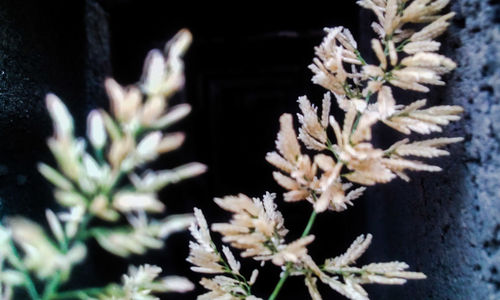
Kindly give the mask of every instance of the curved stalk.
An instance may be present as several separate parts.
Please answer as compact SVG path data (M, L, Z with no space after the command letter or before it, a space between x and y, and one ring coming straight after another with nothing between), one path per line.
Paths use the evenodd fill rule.
M41 299L33 280L30 275L29 271L26 268L22 262L16 247L14 245L12 241L10 244L12 250L13 256L14 261L13 264L22 274L24 278L24 284L26 288L27 293L29 294L30 298L34 300L38 300Z
M293 263L289 262L286 264L286 268L284 272L279 281L275 287L271 295L268 299L271 300L275 300L277 297L285 282L289 276L292 268L293 267ZM309 218L309 220L301 236L302 237L303 237L307 236L310 232L315 221L317 215L316 210L315 212L314 209ZM316 197L313 193L313 197L316 201Z

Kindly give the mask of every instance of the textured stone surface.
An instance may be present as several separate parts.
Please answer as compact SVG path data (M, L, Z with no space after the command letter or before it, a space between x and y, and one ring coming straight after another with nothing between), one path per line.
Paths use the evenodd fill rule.
M51 134L52 128L44 103L45 93L54 92L65 102L76 119L76 128L79 134L84 132L85 116L89 109L102 104L104 100L102 87L103 77L110 73L108 32L105 13L95 1L40 1L36 0L18 1L0 1L0 138L2 142L0 146L0 216L20 214L38 220L43 219L45 207L54 205L51 185L37 172L36 164L41 161L53 164L53 160L46 145L46 140ZM88 260L83 268L78 268L75 276L78 280L69 284L95 284L99 277L98 266L94 260ZM21 294L15 297L23 300L25 295Z
M105 78L110 75L111 71L110 48L110 40L107 16L106 12L98 2L94 0L87 0L85 3L85 47L85 63L84 67L85 77L85 92L86 102L90 109L97 107L107 107L108 102L103 85Z
M47 187L36 172L36 162L46 157L45 151L45 139L50 133L51 127L43 103L44 95L51 90L65 99L72 99L71 108L75 108L84 101L83 92L84 77L82 73L83 51L83 6L74 5L70 7L59 1L46 2L34 1L1 1L0 8L0 137L2 143L0 150L0 191L2 214L22 213L33 216L38 215L50 198Z
M374 233L375 239L370 252L370 260L397 259L407 261L415 269L425 272L428 276L427 280L408 284L402 287L372 288L374 299L500 299L500 293L500 126L500 1L458 0L451 5L451 10L457 13L447 35L442 38L443 50L457 62L459 66L449 78L447 87L437 89L430 96L431 104L456 104L465 107L464 119L447 129L445 133L450 136L465 136L464 144L451 146L451 157L435 161L445 170L441 173L413 176L410 185L401 181L372 190L372 195L366 198L369 221L366 230Z
M85 124L84 116L89 106L102 96L102 77L109 72L109 56L106 24L103 11L92 1L19 1L9 0L0 2L0 138L2 142L0 149L0 215L21 213L33 217L41 216L45 206L52 202L49 186L36 171L36 162L41 161L50 161L49 151L45 145L45 140L51 133L51 126L44 104L45 93L53 92L63 99L76 118L78 124ZM82 131L82 127L77 125L77 130Z

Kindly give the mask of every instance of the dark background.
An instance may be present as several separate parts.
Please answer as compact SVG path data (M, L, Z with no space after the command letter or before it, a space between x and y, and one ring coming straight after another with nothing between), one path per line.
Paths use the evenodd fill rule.
M266 152L273 150L280 115L285 112L298 113L296 98L305 94L318 105L325 90L310 83L311 73L307 68L314 55L313 47L319 44L323 36L322 28L341 25L350 28L364 52L371 37L371 14L358 8L353 1L311 1L299 4L270 2L219 4L180 3L148 0L24 1L5 0L0 2L0 202L1 215L22 214L41 221L45 207L53 205L50 186L36 171L36 162L53 162L45 143L52 130L43 102L44 95L50 91L60 96L74 115L79 133L84 134L85 115L94 107L108 105L101 85L105 76L113 76L122 84L134 83L139 78L144 57L151 48L159 48L181 28L190 28L195 39L186 57L186 88L172 101L191 103L194 112L174 129L185 131L188 138L182 149L167 155L150 167L157 169L169 168L191 161L199 161L209 165L208 173L162 190L161 195L171 214L190 212L194 206L202 208L210 223L227 221L229 217L211 199L230 194L244 193L252 197L260 197L267 191L278 193L277 201L285 217L290 240L298 238L306 223L312 207L306 203L282 203L282 190L272 179L273 168L264 161ZM459 67L448 79L449 87L436 88L428 97L431 104L457 104L465 106L465 120L450 127L446 135L466 137L465 144L451 147L452 157L436 162L446 170L438 175L412 174L412 183L396 181L388 185L368 189L367 194L346 212L320 214L313 230L317 240L309 249L318 262L341 253L360 233L374 233L373 246L359 262L399 260L407 262L413 270L426 272L430 279L399 286L366 286L372 299L494 299L500 291L499 263L500 259L499 152L499 68L498 1L456 0L451 8L457 15L448 33L443 39L443 50L458 62ZM126 271L126 261L106 253L94 243L89 246L91 257L76 270L75 279L66 288L101 285L106 282L120 280L120 275ZM184 275L196 283L201 276L190 272L187 261L189 234L172 235L162 251L151 251L147 257L133 257L133 264L150 263L161 265L165 274ZM269 264L263 268L253 292L266 299L278 280L279 270ZM307 292L300 278L289 278L279 299L307 299ZM385 144L392 142L395 136L378 131L376 143ZM320 283L324 299L342 299ZM166 299L194 298L202 289L192 293L179 295L166 295ZM254 264L248 259L242 261L244 274L249 276ZM403 94L401 102L412 101Z

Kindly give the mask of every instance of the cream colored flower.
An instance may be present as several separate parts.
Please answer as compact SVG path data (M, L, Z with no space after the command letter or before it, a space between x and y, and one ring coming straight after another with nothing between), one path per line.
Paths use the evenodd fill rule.
M107 136L104 125L104 122L100 113L98 110L94 110L89 113L87 120L87 136L90 142L94 148L98 149L102 149L105 145Z
M190 228L191 235L195 238L196 242L190 241L189 245L190 251L187 261L195 265L190 269L196 272L215 274L225 272L224 266L221 263L221 258L216 249L212 241L206 220L201 210L195 207L194 212L196 220L191 224Z
M117 210L123 213L131 212L136 211L161 212L165 210L165 205L157 199L156 195L152 193L144 193L123 191L115 194L113 201L113 207Z
M53 275L58 271L66 272L70 270L73 265L81 262L86 255L86 247L80 243L76 244L65 253L60 252L55 246L53 242L49 240L40 226L26 219L20 218L12 218L8 220L8 225L12 232L12 238L23 250L25 255L23 258L23 262L28 269L34 271L39 278L44 279Z
M248 295L248 292L241 286L240 282L232 278L225 276L216 276L212 279L203 278L199 283L206 289L210 291L197 297L198 300L211 300L215 299L220 300L237 300L241 299L250 300L263 300L260 298L258 298L252 295Z
M436 106L425 109L419 109L426 105L427 100L423 99L414 102L400 109L398 109L390 116L383 120L385 124L405 134L409 134L413 131L422 134L428 134L432 132L442 132L441 126L447 125L452 121L456 121L460 119L459 114L463 113L463 108L459 106Z
M122 276L122 285L111 285L102 293L98 295L98 298L104 300L113 300L117 299L126 300L158 300L161 299L153 295L156 293L179 292L186 292L191 290L195 287L190 281L183 277L175 276L167 276L159 279L159 276L162 270L160 267L152 265L147 264L137 267L133 266L129 266L128 273Z
M313 149L319 151L326 149L327 136L326 129L328 125L328 121L330 106L329 104L330 100L329 96L325 96L323 100L323 110L322 114L323 116L321 120L318 117L316 108L309 101L306 96L303 96L298 99L299 106L301 110L302 114L298 114L298 119L301 126L299 130L299 139L305 144L308 149Z
M128 215L128 221L131 227L127 230L100 229L95 232L95 237L102 248L118 256L127 257L133 254L144 254L150 249L161 249L164 245L164 240L173 233L186 229L192 220L191 215L176 215L170 216L162 220L149 220L144 211L140 211L135 215Z
M307 255L307 250L306 246L310 244L314 239L314 235L308 235L310 236L303 237L289 244L283 245L278 246L278 252L272 256L272 261L275 265L282 266L288 262L297 263L301 261L303 257ZM262 257L257 258L261 259Z
M359 268L351 266L366 250L369 246L373 237L370 234L365 237L364 235L359 236L352 244L345 253L332 259L327 259L324 264L323 271L336 275L342 274L342 276L347 277L354 284L365 284L369 283L390 284L404 284L407 279L424 279L427 277L422 273L405 271L408 267L407 263L398 262L376 263L369 264Z
M274 202L275 194L271 194L267 193L262 200L256 198L252 199L242 194L235 196L227 196L223 198L218 198L214 201L222 208L233 213L233 217L230 223L217 223L212 225L212 230L222 234L224 242L230 243L233 247L244 250L241 254L244 257L259 257L259 259L271 259L278 249L284 242L284 237L287 231L283 224L284 220L280 212L276 210L276 205Z
M280 130L276 142L276 147L279 153L271 152L266 155L266 160L270 163L284 172L290 174L287 176L278 172L273 173L275 180L282 186L291 191L284 195L286 201L297 201L309 198L312 190L316 188L317 184L316 172L317 167L307 155L301 154L299 144L294 129L291 115L287 114L283 114L280 118Z

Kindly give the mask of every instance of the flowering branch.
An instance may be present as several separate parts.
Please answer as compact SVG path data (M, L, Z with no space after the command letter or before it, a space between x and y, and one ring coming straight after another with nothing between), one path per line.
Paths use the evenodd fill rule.
M372 144L373 126L380 122L406 135L413 133L426 134L441 132L443 127L460 119L461 107L444 105L425 108L426 99L418 100L408 104L397 104L392 91L394 87L424 93L429 91L428 85L445 85L442 76L457 67L451 59L437 53L441 44L433 40L446 30L453 13L439 15L440 11L448 4L450 0L359 0L358 5L373 11L378 19L371 25L378 37L370 42L378 61L374 64L363 58L349 29L338 27L324 29L327 35L315 50L316 56L309 67L314 74L311 81L327 89L319 111L306 96L299 97L298 102L301 113L297 115L300 126L296 135L291 114L284 114L279 118L280 128L276 142L276 151L267 154L265 159L279 170L272 173L276 182L286 190L283 197L286 202L309 201L313 208L313 212L301 238L291 243L285 241L286 230L283 217L274 204L274 194L266 194L263 200L251 199L244 195L230 196L214 200L218 205L234 214L230 223L214 224L211 229L222 234L222 241L242 251L241 256L263 261L270 260L284 271L269 299L276 299L288 276L302 276L312 299L322 299L317 287L318 280L349 299L368 299L368 295L361 285L369 283L390 284L403 284L408 279L424 279L424 273L406 271L408 265L401 262L373 263L362 267L354 266L355 261L366 251L372 239L372 235L358 237L344 254L327 260L319 267L308 254L307 247L314 239L310 232L317 215L328 210L339 212L345 210L372 185L386 183L398 178L409 181L408 171L438 172L442 169L414 158L428 158L450 155L443 146L462 141L460 137L442 137L410 142L409 138L398 141L387 149L379 149ZM331 93L345 114L341 125L331 113ZM413 23L429 23L419 29L414 28ZM312 155L302 152L301 143L305 146ZM226 293L226 299L237 299Z
M21 217L10 217L0 228L0 282L3 292L2 299L10 299L13 287L24 286L31 299L86 299L90 298L109 299L156 299L151 293L182 292L192 289L193 285L185 278L169 276L160 279L161 267L147 265L129 268L129 273L123 277L122 285L112 284L104 287L61 292L60 287L70 279L73 267L83 261L87 255L85 243L94 237L101 247L113 254L124 257L143 254L150 249L160 249L169 235L187 228L193 219L191 215L174 215L161 219L151 219L150 213L164 213L165 205L157 198L157 192L165 186L203 173L207 168L199 163L191 163L169 170L155 171L147 170L141 175L136 174L136 169L154 160L160 155L180 147L184 139L184 134L179 132L165 134L161 131L183 118L191 111L188 103L170 107L167 100L182 87L184 83L182 55L190 44L191 34L183 29L166 45L164 54L158 50L152 50L147 57L141 82L124 88L109 77L104 84L110 100L111 114L99 108L90 112L87 121L87 140L74 136L74 120L63 103L56 95L48 94L46 98L47 109L53 121L54 133L48 140L48 145L57 163L57 169L41 162L38 167L42 175L56 187L54 198L65 209L57 214L48 209L45 214L51 233L46 232L40 225ZM41 292L36 289L42 284L44 288ZM105 225L97 226L95 220Z

